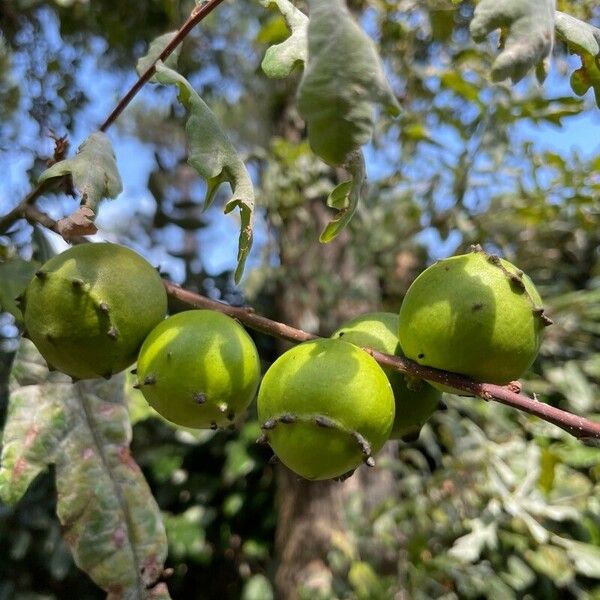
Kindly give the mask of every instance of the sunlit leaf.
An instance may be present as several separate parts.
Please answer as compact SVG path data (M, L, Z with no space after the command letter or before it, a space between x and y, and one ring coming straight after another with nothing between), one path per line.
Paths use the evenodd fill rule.
M556 31L559 38L566 44L570 51L579 55L583 66L574 72L571 78L571 85L576 94L581 95L585 94L591 87L594 91L596 102L600 108L600 29L564 13L556 11Z
M374 113L375 105L379 104L392 115L398 116L400 108L385 76L381 60L373 42L360 28L350 14L343 0L309 0L310 16L308 31L309 54L308 61L298 93L298 108L307 125L310 144L314 152L330 165L342 165L350 154L371 140L375 121Z
M492 65L492 77L494 81L501 81L510 77L516 83L531 69L538 66L538 74L546 71L543 61L551 54L554 38L554 22L555 0L482 0L477 5L470 26L471 35L475 41L483 41L487 35L498 28L502 28L501 41L502 50Z
M353 178L340 184L329 194L327 201L328 206L338 211L334 217L326 226L320 236L321 243L327 243L333 240L348 224L352 218L356 210L361 197L366 175L364 158L361 152L357 152L352 158L347 167Z
M179 92L179 99L189 112L186 130L190 154L187 162L207 181L206 208L210 206L221 183L228 182L232 189L232 196L225 206L226 214L239 207L241 224L238 252L238 263L235 273L236 283L241 279L247 257L251 248L253 235L252 228L254 212L254 191L252 182L244 164L231 142L221 128L214 114L183 76L159 62L156 66L156 80L160 83L177 85Z
M288 0L260 0L265 7L276 5L284 17L292 34L283 42L270 47L265 54L261 66L266 75L273 78L280 78L288 76L297 64L304 64L307 58L308 46L307 36L308 18Z
M90 135L79 147L75 157L58 162L42 173L39 179L40 182L66 175L71 175L74 185L79 191L81 195L81 204L88 207L95 212L98 202L104 198L115 198L122 190L122 182L117 168L114 151L107 135L99 131Z
M58 499L57 511L65 539L70 547L76 564L114 599L132 599L169 598L166 586L157 582L162 573L167 549L165 533L158 508L138 466L129 453L131 430L123 397L123 376L118 376L109 381L89 380L73 384L66 375L48 372L43 360L31 342L24 339L13 367L8 413L3 435L0 471L0 500L13 504L21 498L34 478L49 466L54 464Z

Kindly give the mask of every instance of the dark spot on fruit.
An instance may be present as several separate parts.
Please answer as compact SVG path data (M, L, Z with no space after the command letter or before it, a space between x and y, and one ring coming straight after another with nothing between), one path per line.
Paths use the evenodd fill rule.
M108 372L108 373L103 374L102 377L107 380L110 380L112 376L112 372Z
M418 356L419 359L423 359L425 356L425 354L423 353L419 353Z
M342 337L345 333L346 332L340 332L338 335L338 337Z
M47 278L47 273L41 270L38 270L35 274L35 276L39 279L43 281L44 280Z
M355 470L351 470L343 474L338 477L334 478L334 481L341 482L345 481L346 480L352 476L354 474Z
M156 383L156 377L153 375L149 375L145 377L143 383L145 385L152 385Z
M256 443L259 444L266 444L268 441L268 439L266 435L265 434L261 434L256 440Z
M84 285L84 281L80 279L73 279L71 283L72 283L73 288L80 290L82 289Z
M192 397L193 401L197 404L201 405L205 403L207 399L207 395L202 392L195 392Z
M269 459L268 463L271 465L274 465L278 463L279 461L276 455L274 455Z
M448 410L448 407L446 403L441 400L440 399L438 406L438 410L444 411Z
M234 421L235 417L235 413L233 412L229 412L227 415L227 419L230 421Z
M133 375L136 375L137 373L137 369L135 368L131 370L130 369L130 373Z
M481 303L476 303L472 305L472 311L475 312L480 310L483 308L483 304Z
M450 269L450 267L449 266L445 266L444 269L445 271L449 271Z
M216 431L218 427L216 422L212 421L210 425L210 429L214 431L215 429Z

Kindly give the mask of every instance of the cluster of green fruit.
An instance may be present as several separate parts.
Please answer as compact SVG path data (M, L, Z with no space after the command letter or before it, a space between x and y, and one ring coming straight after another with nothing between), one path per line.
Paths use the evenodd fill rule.
M50 366L78 379L110 376L137 362L138 387L152 407L168 421L186 427L215 429L238 421L258 392L257 405L264 440L286 466L307 479L344 478L361 464L374 465L373 457L388 439L414 436L439 405L443 387L412 378L390 368L382 368L362 347L406 357L421 364L468 376L477 380L505 384L521 376L537 356L543 328L549 321L541 307L541 300L531 281L510 263L479 250L440 261L424 271L411 286L398 314L372 312L347 322L328 339L313 340L294 347L278 358L261 379L260 359L252 339L237 321L217 311L190 310L167 317L166 291L156 270L134 251L111 243L79 245L51 259L38 271L21 298L26 332Z

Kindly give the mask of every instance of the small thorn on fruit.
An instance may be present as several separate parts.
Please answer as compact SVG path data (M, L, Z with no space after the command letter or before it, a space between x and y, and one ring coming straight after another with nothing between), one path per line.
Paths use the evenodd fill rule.
M276 422L274 419L272 419L265 422L261 425L261 428L265 430L269 430L274 429L277 423Z
M373 457L372 456L368 456L370 457L366 458L365 463L368 467L374 467L375 465L375 461Z
M85 284L83 280L81 279L75 278L77 279L73 279L71 283L72 283L73 288L74 288L78 290L84 289L83 288Z
M149 375L145 377L143 383L145 385L152 385L156 383L156 377L153 375Z
M256 440L256 444L266 444L268 443L268 439L266 435L265 434L261 434Z
M295 422L296 418L291 414L288 413L283 415L279 419L281 423L286 424L291 424Z
M218 427L216 422L212 421L210 425L210 429L214 431L215 429L216 431Z
M274 455L269 459L268 463L271 465L274 465L278 463L279 461L279 460L276 455Z
M225 414L226 413L228 409L228 405L225 403L219 403L217 406L218 411L223 414Z
M105 302L101 302L99 305L99 310L105 314L109 312L109 306Z
M134 383L132 387L137 390L141 389L141 384L139 382L135 382L137 383Z
M113 325L107 332L107 334L111 339L116 340L118 336L118 334L116 329Z
M46 279L47 277L47 273L41 270L37 270L39 271L36 271L35 276L42 281Z
M344 482L348 479L354 474L355 470L353 469L343 474L336 478L334 478L334 481L340 482Z
M335 424L332 420L327 417L322 416L318 416L315 418L315 422L319 427L328 428L334 428Z
M107 380L110 380L112 376L112 372L108 372L108 373L102 375L103 378Z

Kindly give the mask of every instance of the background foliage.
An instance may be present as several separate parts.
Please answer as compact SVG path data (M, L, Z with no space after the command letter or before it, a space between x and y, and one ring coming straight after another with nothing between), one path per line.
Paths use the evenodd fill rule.
M274 315L278 294L288 286L306 290L305 328L327 334L335 328L335 307L361 294L377 297L385 309L396 311L411 280L430 261L480 243L519 265L538 285L556 325L549 329L540 356L524 385L543 401L600 419L600 268L599 155L590 138L580 143L577 132L598 124L592 91L580 99L569 90L568 77L579 62L558 43L548 80L542 89L529 76L516 87L490 84L489 71L496 54L493 41L475 46L467 29L474 10L471 2L358 0L349 4L378 46L403 111L399 121L382 120L366 155L370 175L368 196L352 222L345 251L358 273L354 285L342 289L310 256L322 227L307 227L301 244L290 245L284 234L291 220L312 225L311 200L324 200L339 176L311 154L307 141L298 137L300 119L292 104L299 73L286 80L268 80L259 70L267 45L283 41L289 33L280 14L257 3L226 3L185 42L179 67L208 104L246 159L257 190L256 242L240 289L233 284L237 238L236 225L222 216L220 206L201 213L205 189L188 165L182 127L185 117L172 89L146 89L112 132L125 193L100 207L98 225L106 238L132 245L184 286L233 303L251 302L259 312ZM402 592L409 598L600 598L600 450L579 444L555 428L492 403L447 396L448 410L435 414L416 443L402 444L378 464L394 474L395 494L366 514L358 497L347 504L352 529L328 557L334 578L320 592L323 598L391 598ZM7 176L0 191L2 213L21 199L44 168L53 147L47 133L71 136L73 148L93 130L134 76L134 65L155 36L177 28L191 7L185 2L154 0L142 3L18 1L0 6L0 137ZM163 513L169 544L170 590L174 598L193 597L201 589L209 597L268 599L274 567L274 470L267 450L254 444L259 429L252 416L239 433L176 431L150 415L135 391L128 392L133 428L132 450ZM17 506L0 505L0 598L84 598L102 598L102 593L75 567L57 524L53 476L41 475ZM49 250L47 237L22 223L1 239L0 278L11 255L44 260ZM2 315L2 386L0 422L6 407L6 384L17 332L9 315ZM40 200L40 208L57 218L72 211L77 202L61 190ZM558 9L598 25L600 18L592 1L561 1ZM273 340L256 337L265 367L278 353ZM285 269L289 255L306 256L302 270ZM363 285L366 273L378 283L376 291Z

